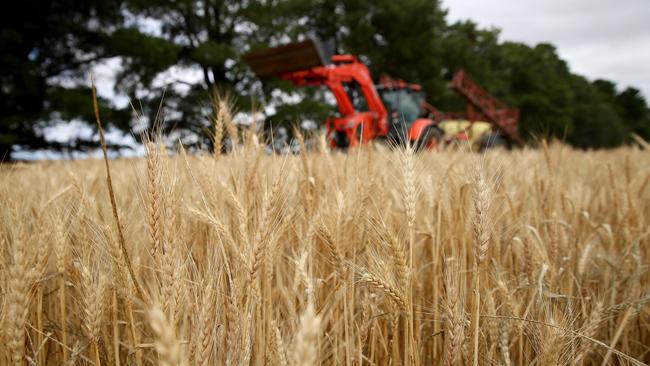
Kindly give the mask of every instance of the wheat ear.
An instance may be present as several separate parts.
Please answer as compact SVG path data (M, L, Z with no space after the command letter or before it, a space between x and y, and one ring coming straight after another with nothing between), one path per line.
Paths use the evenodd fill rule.
M602 301L598 301L586 320L582 328L580 333L590 338L594 338L603 319L603 313L604 307ZM593 343L588 341L584 338L581 337L578 352L572 364L573 365L579 364L582 360L590 354L594 347Z
M274 344L274 350L277 357L278 364L281 366L287 366L288 364L287 353L282 336L281 332L275 320L271 320L271 331L273 332Z
M401 291L395 288L381 279L374 275L366 272L362 274L361 281L366 283L375 288L379 290L385 294L404 312L408 310L407 303L405 297Z
M460 303L458 271L457 262L453 259L448 259L444 261L443 280L445 295L445 313L446 317L445 340L445 344L443 360L445 366L452 366L456 364L456 360L464 337L463 315L462 304Z
M213 143L213 153L215 160L218 160L221 154L223 135L224 130L225 120L227 116L227 111L219 97L215 97L213 102L213 106L216 112L216 115L213 119L214 128Z
M322 223L316 230L316 234L321 240L327 249L328 250L328 254L334 267L336 270L339 277L343 277L345 270L344 261L344 257L339 248L335 243L332 234L327 227Z
M194 343L193 356L193 364L198 365L205 366L209 364L211 354L214 342L215 330L215 319L216 295L213 280L207 279L206 283L201 292L201 303L196 320L197 328L197 337Z
M22 365L25 354L25 328L29 311L30 275L29 277L30 266L24 243L18 241L14 243L13 254L13 261L9 267L8 272L8 285L6 299L7 313L5 317L5 326L7 345L12 363L17 366Z
M157 306L149 311L149 322L155 337L155 348L158 354L158 361L160 366L177 366L181 364L181 355L180 344L178 341L173 327L165 316L164 312Z
M99 366L99 351L97 342L99 337L105 309L105 297L108 283L106 277L97 268L89 269L90 265L80 265L81 288L83 309L84 327L93 347L94 355L93 353L95 363Z
M67 239L63 226L59 220L56 220L56 239L54 248L56 260L56 267L59 275L57 280L59 289L58 293L59 303L59 325L61 329L61 344L63 360L63 363L67 363L69 357L69 353L67 345L67 328L66 305L66 278L70 251L69 250Z
M479 316L480 312L480 279L481 265L486 258L490 239L489 212L490 199L491 191L485 175L484 167L477 164L474 174L472 195L474 206L473 224L475 265L474 280L475 285L474 292L474 296L475 302L472 310L473 340L473 365L478 366L479 362L479 324L480 320Z
M321 317L316 313L313 302L309 301L306 308L300 317L300 326L294 340L296 341L292 359L293 363L292 364L296 366L310 366L317 365L319 339L321 323Z
M149 141L146 144L147 180L147 190L149 198L149 233L152 244L151 253L156 260L159 255L158 251L163 250L162 246L163 236L163 227L161 217L162 207L160 187L160 160L158 148L153 142Z

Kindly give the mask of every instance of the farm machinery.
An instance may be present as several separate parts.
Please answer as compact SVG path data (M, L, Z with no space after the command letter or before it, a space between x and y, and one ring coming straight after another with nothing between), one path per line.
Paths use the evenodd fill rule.
M458 119L461 115L443 113L427 102L420 85L393 79L386 75L380 76L379 83L375 84L367 67L353 55L336 54L326 57L324 50L315 40L308 40L250 52L242 57L259 78L279 77L298 86L326 86L332 93L337 103L338 115L326 118L327 137L331 147L345 149L376 140L386 140L396 143L408 143L418 148L436 148L439 144L456 139L464 139L473 129L475 121L486 121L492 133L482 133L482 138L490 137L487 141L511 144L521 144L517 131L518 111L508 108L477 85L462 71L456 72L450 85L468 101L467 111L461 116L469 122L466 126L450 123L448 119ZM455 133L446 133L445 129L458 129Z
M461 113L453 112L443 114L440 124L447 134L452 134L456 129L458 134L466 134L475 131L480 133L477 140L481 148L506 145L522 145L523 141L518 133L519 109L508 108L505 104L475 83L463 69L456 71L449 86L466 100L466 111Z

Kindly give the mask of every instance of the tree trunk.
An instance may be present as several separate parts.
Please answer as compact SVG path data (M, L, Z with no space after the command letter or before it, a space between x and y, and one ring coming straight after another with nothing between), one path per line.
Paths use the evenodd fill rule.
M8 162L12 161L12 146L10 145L4 144L0 144L0 163L4 162Z

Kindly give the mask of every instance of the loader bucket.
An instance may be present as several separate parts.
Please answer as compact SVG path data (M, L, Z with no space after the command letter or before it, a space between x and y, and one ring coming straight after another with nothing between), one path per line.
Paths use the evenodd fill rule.
M309 69L313 67L326 65L328 63L324 55L322 48L313 39L309 39L301 42L296 42L276 47L259 50L248 53L242 56L243 60L248 64L256 75L261 78L280 75L289 72Z

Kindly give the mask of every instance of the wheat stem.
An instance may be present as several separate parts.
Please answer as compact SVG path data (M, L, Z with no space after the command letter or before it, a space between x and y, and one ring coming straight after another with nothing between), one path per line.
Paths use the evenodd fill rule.
M130 277L141 300L145 299L144 294L135 276L132 266L129 254L127 250L122 228L117 210L117 206L113 187L107 153L107 148L100 116L95 85L94 77L91 73L92 86L91 89L92 91L93 107L101 143L102 151L105 164L106 177L109 195L113 216L118 234L120 247L124 261Z

